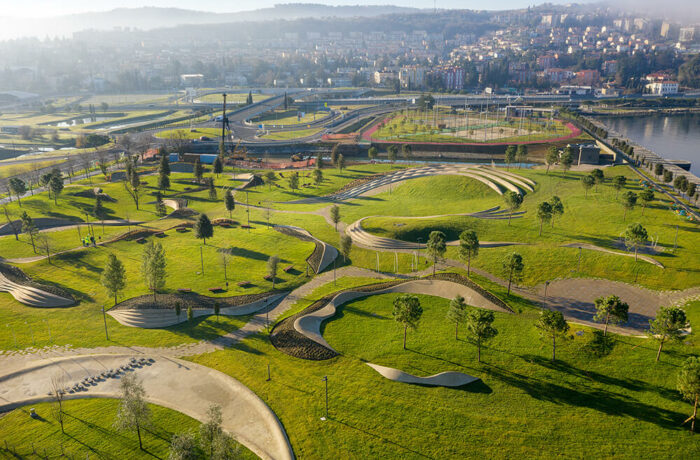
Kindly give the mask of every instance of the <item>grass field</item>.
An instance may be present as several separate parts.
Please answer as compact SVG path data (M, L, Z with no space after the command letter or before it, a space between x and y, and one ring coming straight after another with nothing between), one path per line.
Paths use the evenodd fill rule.
M277 351L262 337L256 336L231 349L197 357L192 360L234 375L259 394L282 419L298 458L335 458L351 453L358 458L489 458L512 454L528 458L543 455L576 457L590 447L590 438L596 439L596 456L623 458L691 458L698 449L694 439L679 425L693 409L675 393L676 366L690 353L697 353L696 339L690 337L691 346L675 346L654 366L655 348L648 340L618 337L611 355L593 359L580 350L590 336L590 329L572 325L572 338L558 345L558 361L552 364L550 344L539 340L534 324L537 311L512 295L510 303L523 312L515 315L497 314L495 326L501 334L482 351L483 364L476 363L476 348L463 339L454 340L454 327L444 319L447 300L421 296L424 312L418 331L409 332L408 351L401 351L401 330L390 317L392 294L353 301L324 326L326 339L343 354L329 361L313 362L292 358ZM365 359L418 375L454 370L480 377L483 381L458 389L424 387L390 382L362 363ZM324 413L323 376L328 376L330 421L319 420ZM271 365L273 379L268 383L260 357ZM692 320L698 321L699 303L687 307ZM307 304L333 288L325 286L307 300ZM505 295L501 288L478 280L498 294ZM573 334L582 329L583 337ZM453 441L466 438L468 442Z
M231 93L227 93L227 104L242 104L246 102L249 92ZM223 103L223 98L221 93L212 93L214 94L209 94L196 98L197 101L211 103ZM272 97L274 95L266 94L252 93L253 103L262 101Z
M66 433L62 434L58 423L51 415L51 404L47 403L33 405L41 419L32 419L29 415L29 407L19 408L5 415L0 424L0 439L8 442L17 458L42 458L46 455L50 458L57 458L63 455L67 458L77 458L133 459L167 458L171 438L175 434L191 431L196 433L199 428L199 422L179 412L155 405L149 405L152 415L153 425L142 431L144 451L139 450L136 434L129 432L121 432L114 429L113 424L118 408L118 401L110 399L89 399L64 401L65 418L64 425ZM241 458L249 459L258 458L245 447L239 445ZM5 452L8 457L11 453Z
M216 128L195 128L193 129L176 129L158 132L155 137L166 139L198 139L203 136L209 137L213 139L220 138L221 134L221 130ZM230 134L228 130L226 135Z
M510 241L531 243L516 249L506 247L483 250L473 264L497 275L500 271L500 262L504 255L515 250L523 255L525 262L524 283L530 285L561 277L597 277L617 279L627 282L636 282L655 289L683 289L697 284L700 267L700 235L698 225L679 218L669 210L669 201L660 195L643 211L640 206L627 213L626 219L616 192L609 183L589 192L587 199L580 184L581 173L550 172L547 176L543 170L518 170L517 173L535 180L538 184L535 192L526 195L521 211L526 211L525 218L513 219L510 225L504 220L486 220L467 217L452 217L429 219L405 219L389 217L368 218L362 223L365 229L377 235L410 241L425 240L432 229L445 231L448 240L455 240L464 229L474 229L483 241ZM577 242L589 243L619 251L626 250L616 242L627 226L639 221L663 251L653 256L664 265L664 269L631 258L583 250L580 272L572 273L568 270L577 267L579 251L575 248L560 248L562 244ZM408 207L399 203L409 201L399 197L404 186L409 192L415 185L398 186L394 192L396 201L385 193L374 197L383 206L376 210L363 206L369 215L414 215L420 204L420 199L411 199L417 205ZM538 236L539 230L536 208L539 203L550 199L554 195L560 196L565 208L564 215L554 220L554 228L545 223L542 236ZM638 177L626 166L605 169L606 176L624 175L628 177L627 190L639 192ZM343 220L350 223L359 215L352 206L341 206ZM486 209L492 204L503 205L502 199L483 201ZM447 256L457 258L456 249L450 248ZM677 225L678 229L677 249L673 251ZM429 184L439 178L427 178ZM441 203L439 209L450 209Z

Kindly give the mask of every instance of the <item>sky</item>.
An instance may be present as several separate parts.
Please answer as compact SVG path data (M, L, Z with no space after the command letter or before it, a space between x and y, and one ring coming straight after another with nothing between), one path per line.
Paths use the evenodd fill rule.
M270 7L280 3L312 3L334 5L385 4L423 8L432 8L435 0L289 0L22 0L0 0L0 15L8 17L46 17L92 11L105 11L120 7L140 7L144 6L173 7L215 12L232 12ZM487 2L479 0L436 0L437 8L484 9L495 10L526 7L535 4L542 3L546 0L535 1L521 0L491 0ZM572 0L547 0L551 3L568 3ZM582 3L591 0L577 0Z

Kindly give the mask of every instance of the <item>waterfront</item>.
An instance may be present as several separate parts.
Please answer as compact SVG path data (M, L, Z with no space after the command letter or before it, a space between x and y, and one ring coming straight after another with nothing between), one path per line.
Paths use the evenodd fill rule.
M700 177L700 114L669 115L634 117L606 118L601 121L614 130L666 158L692 161L691 172Z

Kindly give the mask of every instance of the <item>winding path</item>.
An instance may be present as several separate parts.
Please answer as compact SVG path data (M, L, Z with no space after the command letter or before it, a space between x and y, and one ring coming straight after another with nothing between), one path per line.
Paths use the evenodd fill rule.
M153 355L147 364L130 366L130 358L144 358L133 354L114 354L110 355L86 355L30 361L24 368L0 375L0 411L5 412L14 408L51 400L51 379L59 375L67 389L85 378L99 378L95 383L85 385L87 390L66 394L65 399L92 398L116 398L120 396L119 377L126 373L135 373L142 382L149 402L176 410L201 421L206 421L208 407L214 403L222 407L222 427L238 441L263 459L293 459L294 455L283 426L269 407L252 391L235 379L216 370L182 360ZM115 377L103 377L102 373L123 366L128 368Z

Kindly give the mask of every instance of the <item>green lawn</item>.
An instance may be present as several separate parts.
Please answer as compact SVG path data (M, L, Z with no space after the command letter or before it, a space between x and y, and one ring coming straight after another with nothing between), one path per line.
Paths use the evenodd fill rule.
M524 282L529 285L560 277L600 277L638 283L656 289L683 289L697 284L700 267L700 234L698 224L681 219L669 210L669 201L657 193L657 198L645 211L639 206L628 213L626 219L616 192L609 183L599 187L598 191L591 190L586 198L580 183L581 173L568 173L565 177L558 171L546 175L544 170L522 170L514 171L537 182L536 191L526 195L521 211L526 211L525 218L513 219L510 225L504 220L489 220L466 217L452 217L429 219L405 219L390 217L367 218L363 223L365 229L377 235L410 241L425 240L431 230L443 230L449 240L457 239L461 230L472 229L477 232L481 240L527 242L530 246L484 249L473 264L495 274L500 273L500 262L504 255L515 250L523 255L526 267ZM624 252L624 247L615 247L614 243L629 224L641 222L651 237L665 250L654 257L664 265L664 269L626 257L583 250L580 272L570 273L578 265L578 249L558 247L570 242L584 242ZM373 215L403 215L428 214L420 209L420 199L413 198L409 207L401 189L411 190L414 186L406 184L397 187L393 198L384 193L373 198L384 201L378 212L366 212ZM555 219L553 228L545 223L542 236L538 236L539 222L536 216L536 208L539 203L550 199L554 195L560 196L565 208L564 216ZM626 167L605 168L605 176L624 175L628 177L627 190L640 191L636 174ZM341 210L343 220L350 223L360 214L344 206ZM493 199L485 200L483 208L503 204L502 199L491 192ZM432 189L431 183L440 181L438 177L424 179L426 189ZM457 258L456 248L449 248L448 256ZM673 251L677 225L678 229L677 250ZM441 204L436 209L450 209L450 205ZM445 196L444 190L438 196Z
M65 417L64 422L65 435L61 433L60 426L52 415L52 404L46 403L32 405L41 419L32 419L29 415L29 407L19 408L3 416L0 425L0 440L6 441L11 448L11 452L3 452L9 459L12 451L19 458L58 458L62 453L68 458L77 458L137 459L167 458L172 435L189 431L197 433L200 423L182 413L156 405L149 405L151 410L153 425L142 432L142 438L145 450L141 451L138 445L138 439L135 433L117 431L112 427L118 408L118 401L110 399L88 399L86 400L69 400L64 402ZM249 459L258 458L245 447L239 445L241 458Z
M214 338L236 329L246 322L246 317L195 320L165 329L146 330L122 326L107 316L111 342L105 340L100 309L102 305L113 306L113 300L107 296L99 281L108 253L114 253L124 263L127 274L127 287L120 299L148 294L139 270L142 246L134 241L121 241L102 247L85 249L53 257L51 265L46 261L20 265L27 274L40 281L56 284L71 291L80 302L76 307L53 309L40 309L28 307L16 301L8 293L0 293L0 320L9 329L0 336L0 349L14 349L16 338L18 348L70 344L74 346L124 345L167 346ZM192 232L181 234L171 230L160 240L165 247L168 275L164 291L171 292L179 288L189 288L198 293L209 295L227 296L266 292L272 288L271 283L262 279L267 273L267 260L272 254L280 257L280 266L276 285L276 289L289 290L305 282L305 259L313 252L314 244L296 239L255 223L251 231L238 227L230 229L216 228L213 238L204 246L194 237ZM207 289L225 285L224 273L219 249L229 248L232 253L226 272L230 283L228 292L212 294ZM252 284L246 288L237 286L238 281L248 281ZM289 265L295 266L294 272L286 273L281 269ZM200 248L205 272L201 273Z
M289 110L275 110L271 112L268 112L251 120L254 124L277 125L275 126L287 125L306 124L325 117L329 115L329 112L325 111L311 112L304 112L304 116L300 117L298 116L299 110L295 109L291 109Z
M540 340L534 326L537 310L512 295L508 302L522 313L512 315L496 313L495 327L501 332L482 352L483 363L477 363L475 346L465 341L462 333L458 342L454 338L454 327L444 319L448 300L421 296L424 313L417 331L409 333L407 352L401 350L401 329L391 320L391 294L352 301L324 326L326 339L342 353L339 358L318 362L296 359L276 351L263 336L255 336L230 349L196 357L193 361L233 374L265 400L282 420L298 458L338 458L350 452L357 458L486 458L517 456L527 458L546 456L577 457L591 448L591 439L595 439L595 457L636 458L692 458L697 450L695 441L680 424L693 410L689 403L680 401L674 387L678 366L687 355L698 351L694 334L689 340L692 346L670 346L659 364L654 364L655 346L649 340L615 337L615 348L609 356L593 359L580 350L590 336L590 329L572 324L571 338L558 345L558 361L550 364L551 350L549 342ZM365 359L421 376L454 369L479 377L482 381L457 389L426 387L390 382L362 363ZM330 421L319 420L324 414L324 376L328 376ZM699 321L700 302L687 306L692 321ZM260 361L270 363L273 380L266 382L266 368ZM502 288L488 286L503 296Z
M164 139L198 139L203 136L205 136L214 139L221 136L221 130L216 128L194 128L192 129L177 129L162 131L156 134L156 137ZM228 136L229 131L227 131Z
M261 136L261 138L272 140L285 140L301 138L311 136L320 132L322 130L319 128L311 128L307 129L298 129L286 131L272 132L272 133Z

